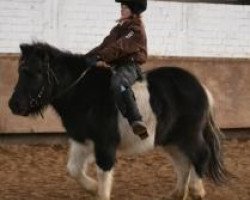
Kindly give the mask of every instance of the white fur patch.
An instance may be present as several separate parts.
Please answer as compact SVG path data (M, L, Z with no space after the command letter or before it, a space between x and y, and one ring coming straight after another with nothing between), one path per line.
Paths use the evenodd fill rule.
M88 166L89 164L94 162L94 143L89 140L88 140L83 144L82 144L70 139L69 141L70 147L69 154L69 158L67 166L69 172L71 176L77 180L83 187L89 191L94 192L98 191L97 190L97 185L96 181L87 175Z
M164 149L169 153L169 155L177 175L177 179L176 188L173 194L169 195L172 196L172 199L186 199L188 192L188 185L190 177L190 174L191 164L189 160L185 154L181 151L179 149L177 146L169 146Z
M204 198L206 194L203 184L202 180L197 174L195 171L194 167L192 167L190 173L189 191L191 194L193 196L197 199L204 199Z
M144 82L137 82L133 85L132 89L134 92L137 104L144 121L146 123L149 136L146 140L141 140L138 136L133 133L133 131L126 118L123 117L121 113L119 113L119 119L118 117L119 124L119 128L121 135L121 139L120 150L124 151L126 153L133 154L140 153L153 149L154 147L155 132L156 126L156 117L154 114L150 105L149 99L150 97L147 86L147 81L142 81Z
M112 169L109 171L104 171L98 167L97 167L98 185L98 196L100 200L110 200L111 190L112 190L113 176L113 169Z
M214 99L212 94L208 88L204 85L203 86L203 87L206 93L208 100L208 102L211 110L212 109L213 111L214 105Z

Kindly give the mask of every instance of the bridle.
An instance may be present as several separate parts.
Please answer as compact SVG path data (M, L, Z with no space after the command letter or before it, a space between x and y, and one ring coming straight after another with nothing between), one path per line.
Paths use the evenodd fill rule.
M87 69L83 71L79 77L65 89L58 94L52 97L51 100L53 100L59 97L68 92L82 80L90 69L92 68L90 67L87 68ZM36 97L29 96L30 100L29 102L30 108L33 108L39 106L40 103L45 91L45 86L43 85L39 91ZM52 85L52 82L55 82L57 86L58 85L60 84L59 80L56 75L52 68L50 67L50 63L48 62L46 74L47 74L48 84L51 85ZM43 119L43 115L40 111L40 115L42 116Z

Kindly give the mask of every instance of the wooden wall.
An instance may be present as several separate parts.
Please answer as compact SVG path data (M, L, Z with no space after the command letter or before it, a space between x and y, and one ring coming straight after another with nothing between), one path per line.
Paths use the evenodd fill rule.
M145 70L156 67L169 65L170 66L180 66L195 74L200 79L202 83L206 85L212 93L215 99L216 111L216 118L221 128L250 128L250 110L249 106L250 100L250 60L246 59L211 58L197 58L175 57L150 57L143 70ZM59 132L64 130L58 117L53 110L50 108L46 111L44 120L40 117L34 119L15 116L12 114L8 107L8 100L11 94L17 79L17 68L18 54L1 54L0 57L0 133L25 133L36 132L40 133L45 132Z

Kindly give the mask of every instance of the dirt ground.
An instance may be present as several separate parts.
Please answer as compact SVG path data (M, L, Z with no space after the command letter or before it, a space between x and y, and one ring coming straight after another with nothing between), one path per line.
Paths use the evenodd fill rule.
M41 145L37 146L23 145L2 145L0 148L0 200L75 200L92 199L74 180L69 177L66 171L67 153L67 146L59 145ZM175 183L175 175L167 157L161 150L156 150L137 157L129 157L119 156L116 168L112 199L127 200L157 200L169 194ZM216 186L206 179L205 184L207 192L207 200L250 200L250 140L246 141L231 140L225 142L224 146L225 150L225 160L228 170L234 174L236 178L232 178L227 185L221 186Z

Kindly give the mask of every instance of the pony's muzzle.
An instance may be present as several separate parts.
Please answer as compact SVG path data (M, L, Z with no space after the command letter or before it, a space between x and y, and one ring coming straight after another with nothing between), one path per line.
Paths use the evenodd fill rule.
M12 96L8 103L9 105L9 107L13 114L23 116L27 116L29 115L29 111L28 110L21 101L18 100L18 98L13 98L13 96Z

